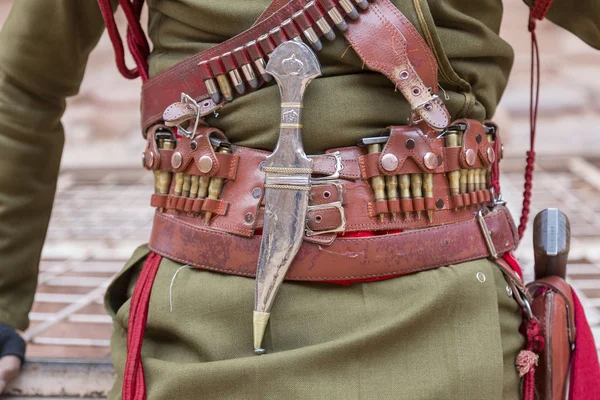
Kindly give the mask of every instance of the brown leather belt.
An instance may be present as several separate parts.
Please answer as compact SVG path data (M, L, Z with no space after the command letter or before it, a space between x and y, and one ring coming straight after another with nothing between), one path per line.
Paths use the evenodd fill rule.
M452 224L364 238L349 238L339 237L329 246L304 241L285 279L305 281L355 280L407 274L492 256L491 247L500 255L517 247L518 239L513 220L507 209L502 206L497 206L484 216L485 224L481 224L476 218ZM151 250L168 258L198 268L224 273L251 277L255 275L261 237L257 236L246 238L193 224L177 216L156 212L149 246ZM491 239L492 246L486 242L486 237Z

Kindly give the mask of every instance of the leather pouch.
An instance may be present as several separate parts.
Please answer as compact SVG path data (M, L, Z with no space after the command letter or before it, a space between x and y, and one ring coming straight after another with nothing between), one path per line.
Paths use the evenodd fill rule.
M534 316L538 318L544 333L544 348L540 356L535 378L536 392L540 400L562 400L566 398L567 389L569 378L569 370L572 347L575 340L574 306L571 288L563 279L557 276L550 276L530 283L527 287L533 299L531 306Z

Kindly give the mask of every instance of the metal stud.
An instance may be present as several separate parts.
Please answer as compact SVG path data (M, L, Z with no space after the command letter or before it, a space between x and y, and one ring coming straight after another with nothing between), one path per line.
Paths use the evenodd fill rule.
M212 169L213 163L212 159L208 156L202 156L198 161L198 167L201 173L207 173Z
M410 150L414 149L415 145L415 141L412 139L408 139L405 144L406 144L406 148Z
M387 154L382 157L382 165L385 170L390 172L395 170L398 166L398 159L395 155L391 154Z
M506 292L508 296L508 297L512 297L513 296L513 292L511 287L508 284L506 287Z
M473 166L475 162L476 158L476 154L474 150L472 149L467 149L465 156L466 156L466 161L469 166Z
M179 152L174 152L172 156L171 161L172 167L176 169L180 167L182 165L183 157L182 159L182 154Z
M443 209L445 204L443 199L439 198L438 198L436 202L436 207L441 210L442 209Z
M249 212L245 214L244 220L246 224L252 224L254 221L254 217L253 213Z
M253 198L258 199L262 196L262 189L257 187L252 190L252 194Z
M476 141L479 145L481 143L482 139L482 135L478 133L477 135L476 133Z
M431 170L432 170L436 168L438 164L438 160L436 155L435 154L431 152L427 152L424 157L424 163L427 168Z

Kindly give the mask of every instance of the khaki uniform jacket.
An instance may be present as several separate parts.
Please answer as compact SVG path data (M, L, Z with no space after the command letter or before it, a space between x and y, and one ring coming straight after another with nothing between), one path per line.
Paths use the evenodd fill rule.
M88 55L99 39L104 27L96 2L91 0L18 0L0 34L0 321L22 330L29 325L28 316L36 285L39 259L53 202L64 138L60 119L65 108L65 98L76 94L83 76ZM500 0L416 0L408 1L392 0L417 28L433 50L439 65L439 76L445 102L453 118L467 117L482 120L492 117L506 85L513 60L512 48L498 36L503 9ZM377 135L388 125L406 123L409 105L385 77L362 69L362 63L353 51L346 51L347 43L340 37L327 45L319 56L325 75L311 84L311 104L305 108L304 140L307 153L318 153L330 148L355 144L360 137ZM181 0L164 1L148 0L149 12L148 33L153 46L149 61L151 76L248 28L268 5L269 1ZM221 110L218 118L211 117L208 122L224 131L233 143L270 150L275 144L279 119L279 92L272 86L243 97ZM569 30L594 47L600 48L600 4L595 0L556 0L547 18ZM438 293L456 298L451 288L487 265L473 263L459 271L432 271L421 274ZM127 299L108 299L109 312L117 315L117 322L125 330L128 310L119 308ZM117 330L113 340L113 355L119 373L124 361L123 332ZM306 286L294 284L277 302L284 304L306 295ZM494 288L487 296L475 290L461 294L466 302L468 293L481 301L480 306L501 301ZM157 285L168 281L179 266L172 263L165 266L157 279ZM202 282L211 281L217 288L228 278L211 274ZM383 282L369 287L375 292L399 283ZM236 281L234 286L252 293L250 282ZM475 337L468 343L478 343L482 351L491 344ZM420 278L411 277L399 279L404 286L414 284ZM503 289L501 274L487 271L496 278L496 288ZM162 320L163 329L177 326L177 321L168 322L172 316ZM329 297L311 297L323 303L318 308L325 310ZM430 307L438 301L427 295L421 299ZM174 351L163 344L154 348L156 352ZM142 249L132 260L132 265L146 253ZM512 342L511 357L520 344L517 340ZM393 325L394 319L382 313L382 319ZM489 325L489 321L477 320L480 326ZM445 330L448 326L439 325L433 331ZM224 372L212 371L218 380ZM477 362L464 363L474 370ZM486 382L479 382L484 394ZM463 384L462 390L475 393ZM213 332L218 339L224 332ZM365 290L361 284L353 290ZM481 361L488 356L480 352ZM429 368L415 366L416 371ZM419 304L414 298L406 301ZM297 325L306 327L304 320Z

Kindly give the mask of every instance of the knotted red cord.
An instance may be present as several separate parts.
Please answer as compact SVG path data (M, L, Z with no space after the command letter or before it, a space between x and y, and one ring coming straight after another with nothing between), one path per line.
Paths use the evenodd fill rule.
M162 258L161 256L155 253L150 253L141 271L132 296L130 304L130 311L128 324L127 341L127 357L123 380L122 395L122 400L146 400L146 388L141 353L142 345L148 314L148 309L152 287Z
M125 14L128 23L127 38L128 46L137 67L132 69L128 68L125 62L125 57L123 43L116 23L111 5L110 0L98 0L99 7L114 49L116 62L118 69L123 76L128 79L134 79L140 76L144 82L148 79L148 71L147 58L149 54L149 45L140 23L141 12L143 4L143 0L118 0Z
M517 358L517 366L520 376L525 376L523 384L523 400L535 400L535 373L538 363L539 355L542 351L544 347L544 339L542 330L536 318L530 318L527 322L525 335L527 339L526 348L520 352Z

